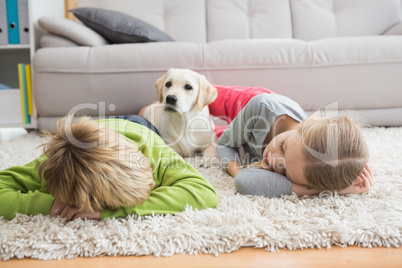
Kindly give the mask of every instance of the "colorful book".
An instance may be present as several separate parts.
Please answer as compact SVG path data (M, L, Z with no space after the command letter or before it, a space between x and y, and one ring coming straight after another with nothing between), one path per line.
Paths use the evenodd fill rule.
M30 64L26 64L25 67L25 73L27 89L28 108L28 111L29 115L33 115L33 106L32 89L31 71L31 66Z
M18 64L18 69L20 85L20 91L22 92L21 97L21 107L23 107L21 111L22 111L23 123L26 124L30 124L30 118L28 104L28 97L27 84L25 72L25 64Z
M19 44L20 42L19 31L18 10L18 4L17 0L6 0L7 15L8 29L8 36L9 44Z
M22 64L18 64L18 75L19 79L20 97L20 104L21 108L22 122L24 124L26 124L25 113L24 97L24 93L23 86L24 85L23 80L23 73Z

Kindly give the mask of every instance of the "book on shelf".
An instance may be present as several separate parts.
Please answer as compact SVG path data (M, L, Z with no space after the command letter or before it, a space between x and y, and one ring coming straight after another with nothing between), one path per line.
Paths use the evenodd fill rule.
M29 21L28 0L0 0L0 45L9 44L29 44Z
M19 82L20 92L21 112L23 125L24 124L30 124L31 122L31 115L33 115L32 91L31 71L31 67L30 64L19 63L18 68Z
M16 0L18 1L17 6L18 4L18 23L19 27L18 32L19 30L19 36L20 44L29 44L29 19L28 4L28 0Z
M8 44L8 26L7 15L6 0L0 0L0 45L7 44Z
M32 92L32 87L31 70L31 66L30 64L26 64L25 67L25 73L27 89L28 107L28 113L31 117L33 114L33 109Z

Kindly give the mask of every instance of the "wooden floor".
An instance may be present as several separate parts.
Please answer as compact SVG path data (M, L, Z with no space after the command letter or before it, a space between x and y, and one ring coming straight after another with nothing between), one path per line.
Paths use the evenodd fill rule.
M218 256L208 255L176 255L169 257L139 256L83 258L45 261L29 259L16 259L0 262L0 267L5 268L13 267L46 268L50 267L65 268L77 267L90 268L117 267L121 268L130 267L138 267L143 268L152 267L175 268L206 267L233 268L262 267L266 268L273 267L305 267L312 268L317 267L321 268L340 267L354 267L375 268L384 267L389 268L402 267L402 248L398 249L394 248L373 248L373 249L354 247L342 248L338 247L334 247L329 250L323 249L312 249L291 251L287 250L282 250L278 253L268 252L262 249L246 248L242 248L235 252Z

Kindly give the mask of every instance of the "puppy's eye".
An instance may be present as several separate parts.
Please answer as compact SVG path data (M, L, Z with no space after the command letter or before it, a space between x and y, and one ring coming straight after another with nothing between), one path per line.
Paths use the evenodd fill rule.
M188 84L186 84L184 88L187 90L189 90L194 89Z
M172 86L172 83L170 82L168 82L164 85L169 88L170 87Z

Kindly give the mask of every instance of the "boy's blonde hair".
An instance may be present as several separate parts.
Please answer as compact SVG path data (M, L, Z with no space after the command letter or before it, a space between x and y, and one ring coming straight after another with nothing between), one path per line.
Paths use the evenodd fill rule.
M298 131L302 138L302 154L307 163L303 170L303 174L311 188L321 190L340 190L350 186L355 179L361 175L369 157L369 152L360 128L358 124L348 116L344 116L337 118L329 118L318 120L310 120L303 122ZM265 169L270 170L265 161L260 161L249 165Z
M50 193L57 199L64 203L77 208L83 212L91 212L105 208L116 209L122 206L135 206L141 204L148 198L153 186L153 176L149 161L135 145L120 134L99 124L88 117L81 117L74 124L72 121L74 116L67 116L57 122L57 129L55 135L45 130L44 135L50 137L50 141L44 145L44 154L48 158L40 165L39 172L40 176L45 180Z

